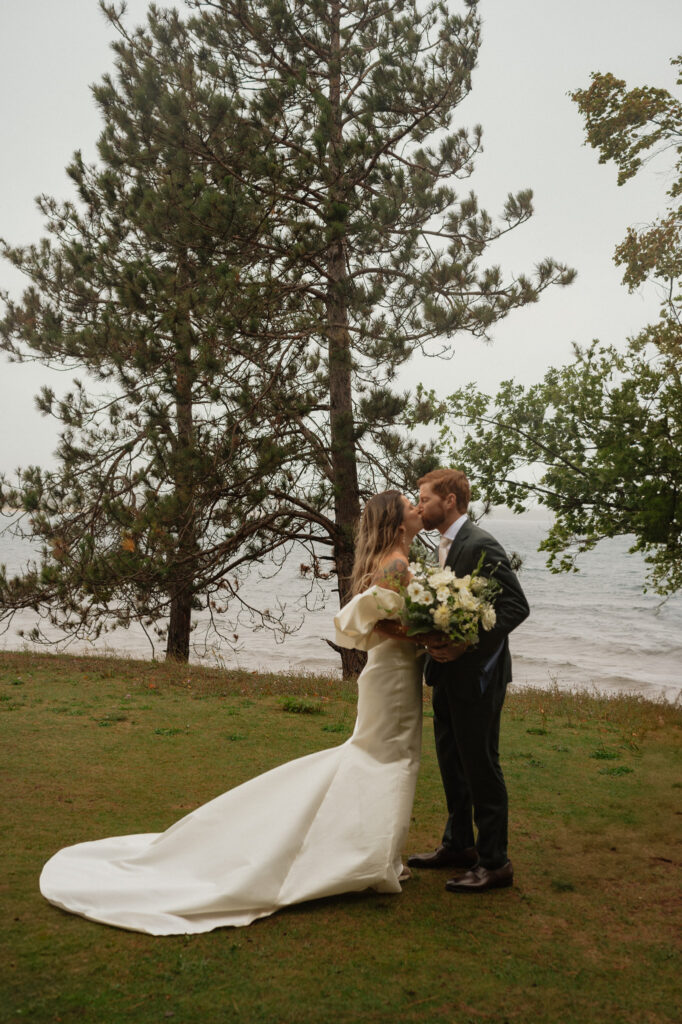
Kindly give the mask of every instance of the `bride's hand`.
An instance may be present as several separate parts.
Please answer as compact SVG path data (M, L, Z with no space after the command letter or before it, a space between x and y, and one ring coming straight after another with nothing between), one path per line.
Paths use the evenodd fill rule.
M396 620L390 619L382 619L377 621L374 627L374 631L382 635L393 637L399 637L404 638L406 633L406 627Z

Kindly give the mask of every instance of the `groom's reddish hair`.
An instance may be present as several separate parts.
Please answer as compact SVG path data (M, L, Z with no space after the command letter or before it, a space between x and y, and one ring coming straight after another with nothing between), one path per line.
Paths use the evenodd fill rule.
M418 481L418 486L425 484L431 487L434 492L442 498L451 493L455 495L458 512L466 512L469 505L471 494L470 484L465 474L461 471L453 469L435 469L422 476Z

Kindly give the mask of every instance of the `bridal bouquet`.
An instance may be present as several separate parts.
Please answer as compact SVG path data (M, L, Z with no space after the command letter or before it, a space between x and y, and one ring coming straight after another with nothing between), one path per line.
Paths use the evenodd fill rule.
M410 564L409 568L413 578L407 586L401 589L405 602L404 620L407 626L407 636L436 631L444 633L454 643L476 644L479 634L479 628L488 631L495 625L496 617L493 601L501 586L494 580L480 575L483 559L472 573L458 578L450 568L417 563Z

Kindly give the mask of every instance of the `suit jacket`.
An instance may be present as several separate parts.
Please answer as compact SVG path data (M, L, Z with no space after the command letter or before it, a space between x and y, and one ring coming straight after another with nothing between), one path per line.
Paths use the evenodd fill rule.
M508 634L528 617L530 610L525 596L503 548L494 537L468 520L459 530L451 546L445 563L460 577L471 573L477 566L482 553L484 557L481 574L487 577L492 576L502 587L495 600L496 624L490 631L481 630L478 645L451 662L437 662L428 656L425 665L425 680L428 685L443 683L455 687L456 696L466 701L478 700L492 682L507 684L512 679Z

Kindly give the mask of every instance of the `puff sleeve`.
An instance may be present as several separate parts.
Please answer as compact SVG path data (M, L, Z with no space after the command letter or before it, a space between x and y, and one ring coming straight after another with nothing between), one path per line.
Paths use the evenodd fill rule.
M399 617L404 605L403 597L398 592L375 586L351 599L337 614L334 618L336 633L336 644L341 647L366 651L382 642L385 638L373 632L375 624L381 619L391 618L395 619Z

